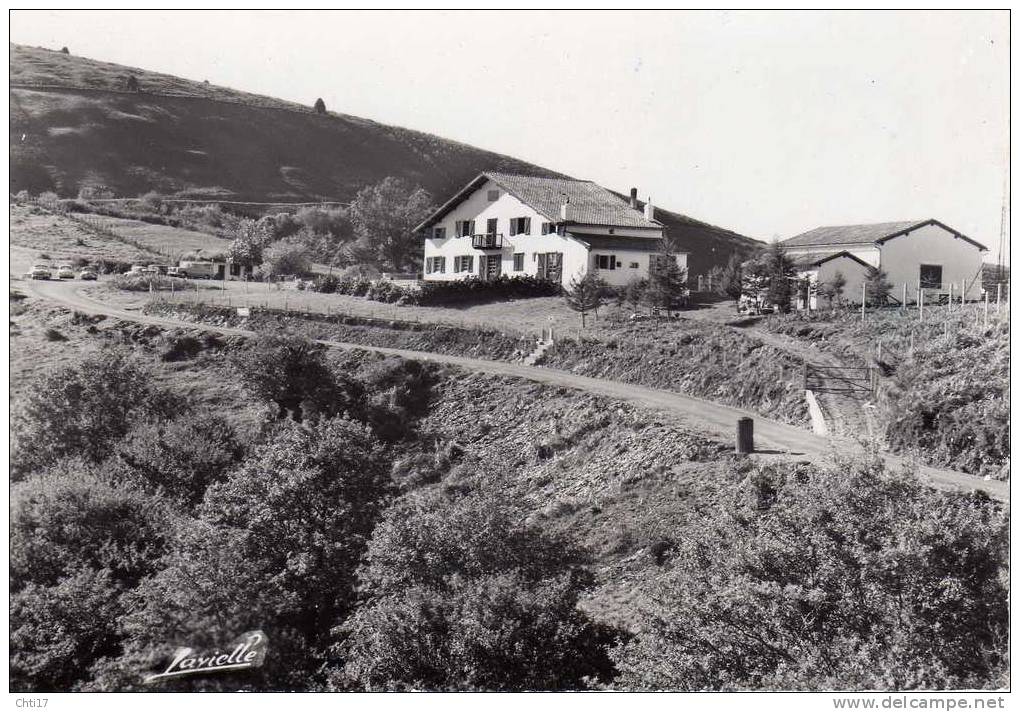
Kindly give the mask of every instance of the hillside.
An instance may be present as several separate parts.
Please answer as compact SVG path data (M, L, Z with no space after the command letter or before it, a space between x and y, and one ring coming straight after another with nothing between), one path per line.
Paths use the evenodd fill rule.
M394 174L426 188L437 200L452 193L483 169L551 176L562 175L543 167L432 135L339 113L316 114L310 104L305 106L209 84L38 48L10 45L11 193L53 191L63 197L74 197L84 185L105 185L119 197L134 197L152 190L174 196L256 201L348 201L364 186ZM733 249L752 244L746 237L661 209L658 214L690 255L692 275L726 260ZM137 82L137 91L128 90L129 76Z

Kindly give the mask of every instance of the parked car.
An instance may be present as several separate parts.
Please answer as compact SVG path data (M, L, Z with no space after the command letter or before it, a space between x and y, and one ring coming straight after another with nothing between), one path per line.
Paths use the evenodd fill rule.
M89 268L85 268L78 274L78 279L90 281L97 280L97 273Z
M150 264L146 267L145 271L152 274L160 274L164 275L168 273L169 268L165 265Z
M34 265L28 274L31 279L38 279L47 280L52 277L52 268L47 265Z
M130 268L129 273L142 273L146 271L146 266L142 265L134 265Z
M57 271L57 279L75 279L75 274L73 268L69 265L61 265Z

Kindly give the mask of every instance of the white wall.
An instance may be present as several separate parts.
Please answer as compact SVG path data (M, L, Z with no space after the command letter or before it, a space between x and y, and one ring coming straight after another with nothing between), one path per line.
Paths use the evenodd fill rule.
M647 278L652 254L646 251L615 249L597 249L593 248L590 253L590 264L601 279L611 286L624 286L636 279ZM617 265L616 269L597 269L597 255L615 255ZM677 263L682 269L687 270L687 253L679 253L674 255ZM631 267L631 263L638 263L636 268Z
M928 225L910 233L892 239L882 244L880 265L893 285L893 293L897 298L901 297L903 283L907 284L908 300L916 301L916 290L921 264L942 266L943 291L948 292L950 283L954 285L954 295L959 295L963 284L968 284L967 299L979 299L981 295L980 271L982 260L982 254L978 247L957 237L950 232L936 225Z
M838 271L845 279L845 284L843 289L842 298L850 303L861 304L862 286L868 275L868 271L866 267L846 256L843 256L829 260L818 267L815 278L821 283L831 283ZM827 304L821 304L820 307L827 307Z

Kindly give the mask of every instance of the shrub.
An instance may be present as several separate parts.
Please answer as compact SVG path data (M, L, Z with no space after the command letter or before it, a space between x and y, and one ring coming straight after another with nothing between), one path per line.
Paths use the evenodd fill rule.
M622 674L617 684L624 689L716 690L721 689L923 689L996 687L1004 659L1008 607L1003 575L1006 564L1006 519L999 506L980 494L941 494L910 475L886 473L879 461L841 462L824 469L791 463L739 465L719 507L678 528L671 538L679 549L649 593L637 636L613 653Z
M414 689L439 690L548 690L584 688L587 680L607 679L609 666L602 646L606 635L577 608L578 597L593 581L582 554L565 540L525 524L525 516L491 494L446 501L434 491L417 499L396 504L375 531L359 578L369 600L341 625L343 638L337 649L344 665L330 674L334 687L373 690Z
M67 341L67 337L63 335L60 331L54 328L50 327L44 331L44 338L48 341L54 342Z
M191 281L165 275L136 272L129 272L116 275L110 282L114 287L122 290L139 292L152 291L181 291L194 290L198 287Z
M153 386L151 374L137 362L129 352L108 348L86 356L77 363L53 371L34 382L12 408L12 472L16 478L67 456L79 456L94 462L104 459L114 443L141 419L149 417L168 417L181 410L182 405L176 397Z

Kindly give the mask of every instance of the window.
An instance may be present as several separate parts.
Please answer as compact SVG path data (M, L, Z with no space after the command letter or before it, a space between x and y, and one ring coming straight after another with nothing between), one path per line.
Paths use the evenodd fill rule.
M498 218L489 218L487 221L487 235L493 235L497 234L498 228Z
M556 233L556 228L555 223L551 222L543 222L541 225L541 234L543 235Z
M426 259L426 273L445 273L445 257L430 257Z
M474 232L474 220L463 220L461 221L456 221L455 226L455 232L458 237L464 237L471 236Z
M942 289L942 265L926 265L922 264L920 267L920 287L923 289Z
M513 269L516 273L524 270L524 253L513 253Z
M637 262L630 262L629 264L629 268L632 269L638 269L639 267L639 263Z
M239 276L241 273L241 265L237 263L230 263L230 276Z
M617 266L615 255L596 255L596 265L597 269L605 269L614 270Z
M433 227L433 238L437 240L444 240L446 237L446 227Z
M521 217L519 218L512 218L510 222L510 235L512 236L520 234L530 234L530 218L526 217Z
M555 282L560 282L562 277L562 253L541 253L536 255L536 260L538 264L538 278Z
M469 255L465 256L454 256L454 273L467 272L473 272L473 265L474 255Z
M500 196L499 190L489 190L487 193L487 198L489 202L493 202L498 200Z

